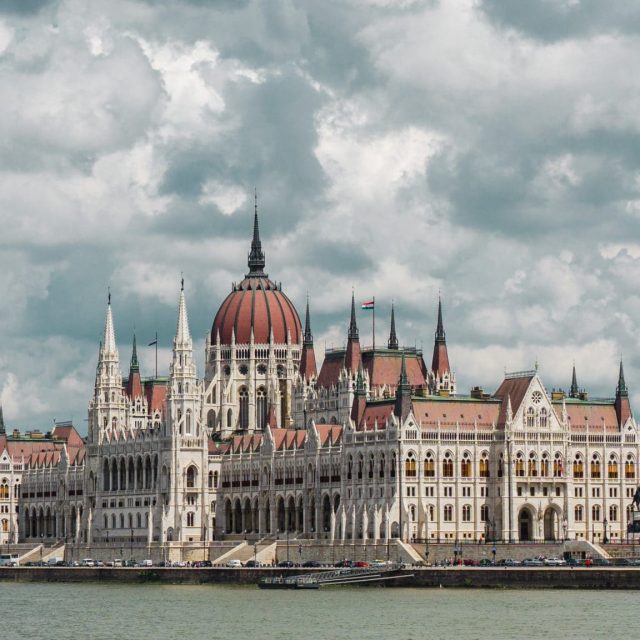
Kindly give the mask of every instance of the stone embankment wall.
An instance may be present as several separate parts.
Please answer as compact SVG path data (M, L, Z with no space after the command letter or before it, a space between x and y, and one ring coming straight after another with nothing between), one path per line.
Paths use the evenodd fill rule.
M640 589L640 568L473 568L458 567L454 568L411 568L401 572L399 576L383 583L388 587L466 588L564 588L587 589ZM179 568L68 568L20 567L16 568L0 567L0 579L21 582L45 581L50 582L96 582L198 584L206 583L244 585L257 584L262 577L300 575L309 572L301 569L284 570L276 568L242 569L211 568L207 569Z

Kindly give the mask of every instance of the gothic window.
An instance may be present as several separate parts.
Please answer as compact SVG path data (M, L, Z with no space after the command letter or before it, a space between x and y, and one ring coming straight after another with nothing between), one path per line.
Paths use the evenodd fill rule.
M411 451L405 461L405 471L406 477L412 478L416 476L416 461L413 453Z
M432 478L435 477L435 464L432 452L427 452L424 462L424 476Z
M218 484L218 472L216 471L214 472L213 483L213 487L216 488L217 488Z
M574 460L573 465L573 474L574 478L580 479L584 478L584 463L582 458L580 454L577 454Z
M553 477L562 477L563 471L563 466L562 457L560 453L556 452L554 459L553 468Z
M531 477L537 477L537 460L533 452L529 454L528 467L528 475Z
M138 529L141 528L142 524L141 515L142 514L138 513L136 515L136 526Z
M523 455L520 451L516 456L515 471L515 475L521 477L525 477L525 465Z
M443 474L442 472L443 477L453 477L454 473L453 472L453 461L449 452L448 451L445 455L442 465L443 467Z
M500 456L498 460L498 470L497 474L499 478L503 477L503 454L500 454Z
M582 522L583 520L583 509L582 505L578 505L575 507L574 514L574 518L576 522Z
M444 508L444 521L447 522L452 522L453 518L453 509L452 505L445 505Z
M193 527L194 525L195 517L195 513L193 512L188 512L187 515L187 526L189 527Z
M215 411L212 409L208 411L207 418L207 425L208 429L212 431L215 429L216 419L216 415Z
M463 522L470 522L471 520L471 506L469 505L463 505L462 510L462 518Z
M483 522L488 522L489 520L489 510L487 505L482 505L480 511L480 520Z
M486 478L490 477L490 472L488 455L486 451L482 452L480 461L479 466L479 477Z
M209 471L208 476L208 487L209 489L213 488L213 471Z
M196 466L192 465L187 469L186 478L187 488L195 488L197 480L197 471Z
M384 454L381 454L379 465L379 477L384 480L385 474L385 458Z
M471 461L468 452L465 452L461 461L461 477L466 478L471 478Z
M543 407L540 411L540 427L545 429L548 425L548 419L547 412L546 408Z
M535 421L535 413L533 408L529 407L526 418L526 426L529 427L534 427Z
M540 476L543 477L548 477L549 475L549 462L548 453L543 453L540 468Z
M242 387L239 392L240 408L239 406L240 414L240 423L239 425L240 429L247 429L249 425L249 402L248 391L246 387Z
M591 478L595 479L599 479L601 476L601 466L599 457L594 453L591 463L590 468L590 472Z
M609 510L609 520L612 522L616 522L618 519L618 509L616 505L612 505Z
M618 479L618 464L617 459L614 454L611 454L608 465L608 479Z
M8 481L5 479L3 479L1 484L0 485L0 499L8 499L9 497L9 490Z
M593 505L592 510L592 520L595 521L600 521L601 510L599 505Z
M266 391L264 387L259 387L257 391L257 428L263 431L266 427L267 421L267 402Z
M227 428L231 428L232 426L232 410L230 407L227 412Z
M231 369L230 366L226 365L223 369L224 375L228 377L231 373Z
M191 411L189 408L186 412L186 428L185 430L186 434L191 434L191 420L192 416Z
M625 479L635 479L635 465L633 455L629 454L625 463Z

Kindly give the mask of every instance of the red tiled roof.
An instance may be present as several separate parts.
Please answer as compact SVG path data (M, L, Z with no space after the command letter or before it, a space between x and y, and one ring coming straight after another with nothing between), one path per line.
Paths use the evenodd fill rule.
M321 446L334 445L338 444L341 441L343 428L339 425L323 424L316 424L316 429L318 433Z
M368 403L365 409L361 420L357 428L361 430L373 430L377 422L378 428L383 428L393 412L395 405L395 400L392 399L384 402L376 402Z
M494 397L502 400L502 404L498 421L498 426L504 426L506 419L507 399L510 398L513 415L517 412L522 402L532 380L534 375L525 375L518 377L505 378L500 386L494 394Z
M414 398L412 403L414 416L421 426L435 426L439 424L444 428L448 427L461 428L490 427L497 422L501 407L501 403L496 401L478 399L466 400L458 400L454 397L437 399L421 398Z
M250 343L252 327L255 343L267 344L272 330L275 343L286 344L289 332L293 344L301 343L302 332L301 323L297 312L292 302L274 283L266 278L256 277L247 277L229 294L220 307L214 319L211 332L211 341L215 343L219 331L221 343L230 345L233 331L238 344Z
M144 392L147 402L149 414L163 411L167 390L167 383L163 381L153 380L148 380L144 382Z

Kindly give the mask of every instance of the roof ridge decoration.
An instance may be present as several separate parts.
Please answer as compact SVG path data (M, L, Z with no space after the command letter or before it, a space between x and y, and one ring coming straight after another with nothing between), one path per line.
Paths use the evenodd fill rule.
M619 377L617 386L616 391L616 396L623 397L628 397L628 389L625 380L624 374L623 363L620 359L619 373Z
M351 311L349 328L348 335L349 340L359 341L359 331L357 325L356 319L355 304L355 298L353 290L352 292Z
M251 249L248 258L248 262L249 272L246 277L268 277L264 272L265 262L265 255L262 249L259 230L258 210L257 199L257 188L254 191L254 215L253 236L251 244Z
M576 369L574 362L572 373L572 381L570 389L570 394L569 394L571 398L578 398L579 390L577 382Z

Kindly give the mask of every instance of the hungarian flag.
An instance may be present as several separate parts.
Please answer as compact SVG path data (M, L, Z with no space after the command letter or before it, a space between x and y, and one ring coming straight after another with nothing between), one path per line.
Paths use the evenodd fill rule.
M370 300L370 301L363 302L361 308L364 310L374 310L375 306L375 304L374 300Z

